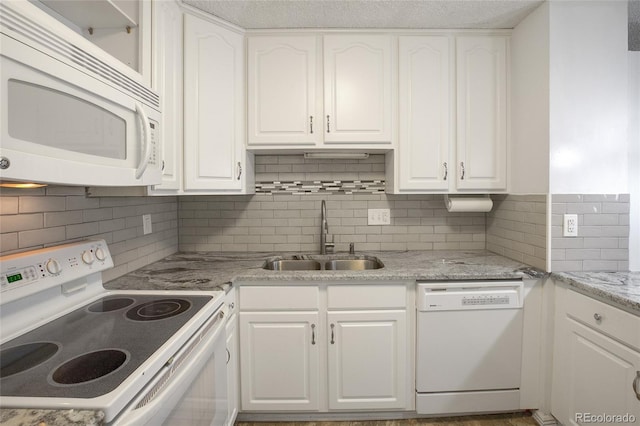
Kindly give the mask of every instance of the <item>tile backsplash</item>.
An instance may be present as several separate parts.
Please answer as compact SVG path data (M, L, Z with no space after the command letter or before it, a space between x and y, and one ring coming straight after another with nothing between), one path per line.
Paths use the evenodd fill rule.
M86 197L84 187L49 186L45 188L22 190L3 188L0 192L0 255L40 248L88 238L101 238L106 240L114 260L115 267L102 273L105 281L118 277L176 252L178 247L177 197ZM143 236L142 214L151 214L153 232Z
M566 271L627 271L629 267L629 228L630 194L608 195L578 194L555 194L551 196L552 205L551 230L551 271L555 272ZM578 237L563 237L563 214L578 214Z
M333 238L338 252L348 251L349 242L354 242L357 251L398 250L485 249L485 213L449 213L445 208L443 195L334 194L324 195L257 194L252 196L188 196L179 198L179 213L180 251L259 252L286 251L319 252L319 245L321 200L327 200L327 214L329 229L329 242ZM391 225L367 226L367 211L371 208L390 208Z
M487 214L487 249L496 253L520 262L546 270L547 248L547 222L546 218L547 202L547 195L493 195L494 206L491 212Z

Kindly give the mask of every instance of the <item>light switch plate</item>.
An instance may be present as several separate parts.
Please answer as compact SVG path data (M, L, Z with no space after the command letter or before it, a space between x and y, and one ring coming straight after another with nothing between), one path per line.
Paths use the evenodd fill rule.
M146 214L142 216L143 224L143 231L144 235L149 234L152 232L152 225L151 216L150 214Z
M578 218L577 214L565 214L563 218L563 236L568 237L578 237Z
M368 209L368 225L390 225L390 209Z

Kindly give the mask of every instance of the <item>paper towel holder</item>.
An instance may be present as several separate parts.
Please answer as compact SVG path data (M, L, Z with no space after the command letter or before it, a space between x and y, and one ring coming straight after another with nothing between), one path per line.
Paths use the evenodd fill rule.
M493 204L489 194L468 194L451 196L448 194L444 194L444 200L445 208L450 212L489 212L492 210Z

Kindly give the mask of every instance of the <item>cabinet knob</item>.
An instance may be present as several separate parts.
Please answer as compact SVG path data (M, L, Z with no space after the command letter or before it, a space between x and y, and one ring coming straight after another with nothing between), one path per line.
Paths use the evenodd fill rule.
M596 322L601 322L602 318L602 316L598 313L594 313L594 315L593 316Z

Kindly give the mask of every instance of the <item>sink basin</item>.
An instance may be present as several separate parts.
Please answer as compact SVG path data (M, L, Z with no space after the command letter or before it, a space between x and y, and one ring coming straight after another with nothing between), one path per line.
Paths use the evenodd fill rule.
M264 269L279 271L296 271L317 270L321 270L322 264L314 260L302 259L281 259L279 260L275 260L269 261L265 264Z
M337 259L326 262L324 269L329 270L346 270L355 271L364 270L379 269L384 266L379 260L365 259Z
M263 269L278 271L315 271L319 270L334 271L360 271L384 268L384 264L376 257L363 256L353 257L345 257L345 255L304 255L305 258L290 258L269 260L264 264ZM315 256L311 260L309 256Z

